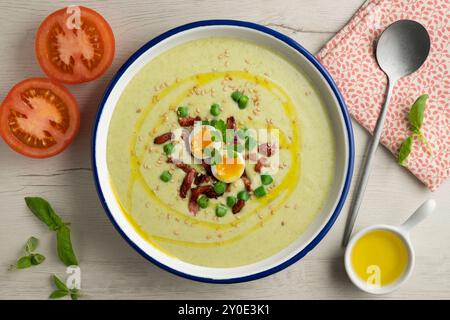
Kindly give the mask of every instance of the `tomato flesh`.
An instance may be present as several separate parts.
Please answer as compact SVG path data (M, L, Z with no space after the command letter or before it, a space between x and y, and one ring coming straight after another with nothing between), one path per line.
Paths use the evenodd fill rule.
M72 15L68 13L67 8L61 9L48 16L42 23L37 33L36 40L36 53L39 63L46 74L50 77L65 83L80 83L92 80L102 75L111 64L114 56L115 48L115 42L113 33L109 25L101 15L90 9L83 7L78 7L80 19L78 27L70 29L67 22L72 19Z
M14 150L27 156L39 158L48 157L59 153L69 145L78 131L79 125L79 111L74 97L62 86L48 79L40 78L32 78L21 82L12 89L5 99L0 108L0 132L6 143Z

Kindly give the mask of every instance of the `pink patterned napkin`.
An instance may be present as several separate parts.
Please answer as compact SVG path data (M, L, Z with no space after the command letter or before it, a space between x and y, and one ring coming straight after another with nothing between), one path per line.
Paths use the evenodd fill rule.
M428 93L429 97L426 110L423 131L433 150L431 156L421 143L415 143L407 162L407 168L432 191L436 190L450 174L450 0L368 0L357 12L351 20L318 54L318 58L330 72L345 98L349 111L356 121L369 131L373 132L382 104L387 82L386 76L378 67L374 55L374 42L387 26L400 19L409 19L418 21L426 27L431 37L431 52L425 64L415 73L398 81L388 111L381 142L396 156L400 145L409 133L409 125L406 117L411 105L420 94Z

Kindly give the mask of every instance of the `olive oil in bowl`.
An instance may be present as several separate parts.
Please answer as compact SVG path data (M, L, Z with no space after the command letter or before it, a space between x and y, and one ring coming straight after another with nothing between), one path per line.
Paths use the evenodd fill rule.
M360 231L352 237L346 248L345 255L345 268L350 279L358 288L366 292L374 294L385 294L395 290L408 280L412 273L415 261L415 257L413 248L408 232L427 217L434 211L436 204L434 200L427 200L399 227L387 225L377 225L366 228Z
M354 271L361 280L369 284L377 286L385 286L398 280L404 273L409 263L409 255L408 250L402 238L395 233L386 229L375 230L370 231L357 240L351 253L351 263Z

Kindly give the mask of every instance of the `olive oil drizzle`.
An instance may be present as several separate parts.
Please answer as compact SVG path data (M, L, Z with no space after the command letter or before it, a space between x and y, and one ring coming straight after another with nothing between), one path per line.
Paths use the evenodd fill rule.
M155 241L184 246L202 248L213 247L233 243L245 237L258 229L272 218L277 210L288 200L298 183L300 172L299 164L290 167L283 181L270 191L265 197L252 200L260 202L258 206L254 209L241 216L239 220L226 223L219 223L199 220L174 209L159 198L145 180L140 169L140 165L145 155L145 149L138 154L136 148L138 136L145 121L154 107L176 89L191 83L200 88L215 80L227 77L236 78L257 84L270 92L279 99L285 112L291 121L292 133L292 139L289 144L280 129L280 147L290 150L291 159L297 158L299 153L299 145L300 137L297 118L291 99L281 87L267 78L242 71L230 71L226 72L215 72L198 74L178 81L160 91L142 111L135 125L129 146L130 162L131 169L126 199L127 203L126 208L120 203L120 207L127 219L141 236L156 247L160 248ZM181 240L148 234L134 219L130 214L132 210L132 197L133 189L136 183L140 185L144 192L156 203L176 217L184 220L193 225L219 231L224 231L235 227L237 223L241 224L257 214L259 210L271 205L271 213L264 216L246 230L231 238L218 241L198 242ZM190 90L184 90L170 105L179 105L188 94ZM151 137L147 136L143 146L148 146L151 142ZM282 196L276 204L272 204L281 194ZM119 198L115 197L120 202Z

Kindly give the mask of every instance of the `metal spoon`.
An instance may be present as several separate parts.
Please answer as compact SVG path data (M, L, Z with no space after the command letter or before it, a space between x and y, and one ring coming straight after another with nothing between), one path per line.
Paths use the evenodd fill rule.
M343 246L347 245L362 201L370 173L371 165L377 149L383 129L384 124L393 88L397 80L414 72L421 67L428 55L430 48L430 39L427 31L420 23L410 20L399 20L386 28L379 38L376 49L376 58L379 66L387 76L388 80L388 86L384 103L374 131L374 134L366 155L366 159L362 166L361 170L362 174L354 194L354 200L350 209L343 240Z

